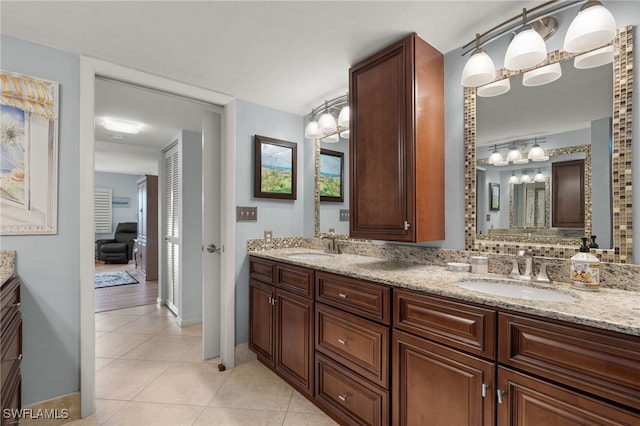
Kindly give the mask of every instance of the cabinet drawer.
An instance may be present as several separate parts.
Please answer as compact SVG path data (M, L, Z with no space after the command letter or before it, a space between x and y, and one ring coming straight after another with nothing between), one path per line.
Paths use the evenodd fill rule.
M449 346L491 359L495 359L495 325L496 311L485 309L404 290L394 290L394 328L401 329Z
M20 305L20 282L17 277L12 277L3 285L0 291L0 330L4 330L8 326L10 321L18 310Z
M313 298L313 293L314 271L300 267L289 265L277 264L276 269L276 287L281 288L311 299Z
M388 373L389 365L389 328L344 312L316 303L316 350L320 351L384 388L388 388L389 382Z
M345 424L372 425L389 425L389 392L372 385L343 367L318 353L316 360L316 399L320 401L322 405L326 405L334 416L338 418Z
M250 261L249 266L250 277L268 284L273 284L274 282L275 267L276 263L272 261L254 257L250 257Z
M500 362L546 378L626 405L640 410L640 339L636 336L629 336L559 324L507 314L499 313L499 333L501 337L498 352L498 358Z
M316 273L316 300L324 303L367 318L387 324L390 324L390 297L391 291L389 287L382 285L332 274L320 272Z
M19 369L19 365L22 357L22 342L21 325L22 323L20 314L18 312L13 318L6 330L5 329L0 338L0 383L3 384L7 383L10 375L15 370Z

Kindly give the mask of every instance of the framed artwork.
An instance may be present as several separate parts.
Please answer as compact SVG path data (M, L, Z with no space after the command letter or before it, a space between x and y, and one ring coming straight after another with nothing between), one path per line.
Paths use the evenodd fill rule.
M254 140L254 152L255 156L254 173L254 197L259 198L267 198L296 200L297 153L297 143L284 141L263 136L255 135Z
M489 203L491 211L496 211L500 210L500 184L494 183L489 183L489 192L490 198Z
M58 159L58 103L59 83L8 71L0 70L0 76L2 91L0 98L0 235L57 234Z
M318 188L321 201L340 202L344 202L343 185L344 152L334 151L322 148L320 152L320 168Z

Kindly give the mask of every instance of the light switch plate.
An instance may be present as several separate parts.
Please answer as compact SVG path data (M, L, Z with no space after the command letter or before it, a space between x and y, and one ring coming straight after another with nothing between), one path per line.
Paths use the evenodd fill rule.
M349 222L350 215L349 210L350 209L340 209L339 212L339 221L342 222Z
M236 222L246 222L250 221L252 222L256 222L258 217L257 212L257 207L237 206L236 209Z
M272 231L270 230L265 230L264 233L264 243L267 244L271 244L272 242Z
M487 222L491 221L491 217L490 214L486 214L486 220Z

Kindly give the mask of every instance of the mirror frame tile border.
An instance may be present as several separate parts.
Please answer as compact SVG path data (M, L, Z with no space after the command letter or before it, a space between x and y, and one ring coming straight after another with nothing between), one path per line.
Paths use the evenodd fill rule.
M614 51L613 75L614 79L613 96L612 153L612 198L613 248L592 250L602 261L620 263L632 263L632 159L631 155L632 143L633 52L633 25L619 29L613 43ZM476 202L476 92L474 88L464 88L465 188L465 249L503 254L516 254L518 250L529 249L539 256L561 258L568 258L577 252L577 247L547 244L534 238L518 241L483 241L476 238L476 219L477 215ZM538 66L551 64L578 56L561 50L557 50L549 53L547 59ZM510 77L524 71L512 72L503 69L497 72L497 79Z

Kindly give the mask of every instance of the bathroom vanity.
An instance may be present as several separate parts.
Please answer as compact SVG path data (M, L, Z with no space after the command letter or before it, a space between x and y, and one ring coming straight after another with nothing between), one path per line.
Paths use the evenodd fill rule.
M539 301L483 294L456 285L479 277L466 272L449 272L443 267L346 254L330 256L313 250L298 248L250 252L250 347L258 354L258 358L341 424L458 424L483 425L554 424L567 421L582 424L638 424L640 420L640 324L637 320L639 293L605 288L596 293L573 291L566 283L545 286L575 298L569 302ZM480 279L509 281L502 276L490 274ZM295 304L286 298L295 295Z

